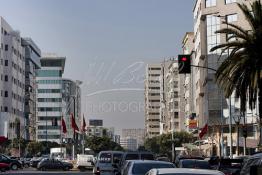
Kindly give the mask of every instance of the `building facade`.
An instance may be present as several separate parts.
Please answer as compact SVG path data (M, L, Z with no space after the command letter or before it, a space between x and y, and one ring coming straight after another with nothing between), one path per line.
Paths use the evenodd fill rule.
M62 106L62 75L64 71L64 67L66 58L51 54L49 54L44 56L40 58L41 68L37 72L37 141L53 141L61 144L61 128Z
M1 30L0 35L1 46L0 53L0 71L1 79L0 88L1 92L0 101L0 135L7 137L11 139L19 137L24 137L25 116L24 115L24 105L25 83L25 56L24 49L22 45L22 40L20 36L19 32L13 30L9 24L0 16L0 26Z
M36 92L37 88L36 81L36 73L39 68L40 70L40 63L41 51L31 38L22 38L22 46L24 47L25 51L25 100L24 104L25 124L25 139L28 140L36 140Z
M71 114L74 114L75 121L79 129L81 129L81 123L82 119L81 112L81 90L80 86L81 82L77 80L78 81L71 81L73 80L63 78L62 81L62 109L63 117L65 121L67 130L67 132L68 133L64 134L63 139L67 140L67 141L74 138L73 136L74 136L73 130L71 126Z
M137 141L136 139L131 137L127 137L123 138L121 136L120 141L120 145L126 150L133 151L137 150L138 146Z
M146 137L150 138L156 136L160 134L160 118L161 120L160 112L161 98L160 96L161 90L160 91L161 86L161 82L160 84L162 72L162 65L160 64L150 64L146 66L145 91L145 127Z
M137 141L137 143L140 147L140 145L144 145L145 135L145 129L122 129L122 138L130 137L131 138L135 138Z

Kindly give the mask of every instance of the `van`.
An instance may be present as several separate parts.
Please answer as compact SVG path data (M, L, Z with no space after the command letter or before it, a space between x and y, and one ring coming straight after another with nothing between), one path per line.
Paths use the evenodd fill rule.
M116 168L112 165L119 163L122 157L123 153L124 152L118 151L101 151L98 155L96 160L95 165L93 169L93 173L96 175L114 175L116 171Z

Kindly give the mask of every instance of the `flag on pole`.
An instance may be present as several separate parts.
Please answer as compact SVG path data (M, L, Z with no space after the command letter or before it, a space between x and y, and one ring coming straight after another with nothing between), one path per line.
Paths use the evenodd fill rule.
M79 131L79 129L75 121L75 119L72 113L71 114L71 127L72 127L74 132L77 131Z
M86 130L86 124L84 115L83 115L82 128L82 132L85 132Z
M67 130L65 122L63 116L62 119L62 131L65 135L67 132Z
M206 123L205 125L201 130L199 134L199 138L202 139L203 136L207 133L208 129L208 124Z

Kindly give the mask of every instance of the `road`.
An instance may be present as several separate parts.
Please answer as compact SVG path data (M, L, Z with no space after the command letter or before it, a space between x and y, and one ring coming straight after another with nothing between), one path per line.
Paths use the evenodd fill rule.
M18 174L27 175L63 175L61 174L68 175L92 175L92 171L88 171L82 172L76 170L66 171L38 171L38 170L31 168L27 168L29 169L26 169L15 171L0 172L0 175L20 175Z

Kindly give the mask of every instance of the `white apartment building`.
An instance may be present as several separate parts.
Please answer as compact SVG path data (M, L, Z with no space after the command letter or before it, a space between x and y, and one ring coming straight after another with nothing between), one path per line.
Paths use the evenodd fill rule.
M13 30L9 24L0 16L0 26L1 30L0 35L1 46L0 53L0 74L1 78L0 87L1 92L0 101L0 135L7 137L10 139L16 138L22 136L23 138L25 130L23 129L25 124L24 109L25 80L25 56L24 49L21 42L22 42L19 32Z
M148 64L146 67L145 91L145 127L146 137L150 138L156 136L160 134L160 120L161 118L160 113L161 97L160 98L161 89L160 91L161 85L160 81L162 73L162 65L160 64Z
M138 146L137 141L137 139L131 137L127 137L123 138L121 136L120 141L120 145L126 150L133 151L137 150Z
M65 62L66 58L58 56L53 54L43 56L40 60L41 64L41 69L37 71L37 87L38 85L37 94L37 141L53 141L59 143L61 142L61 127L62 105L62 75L64 71Z

